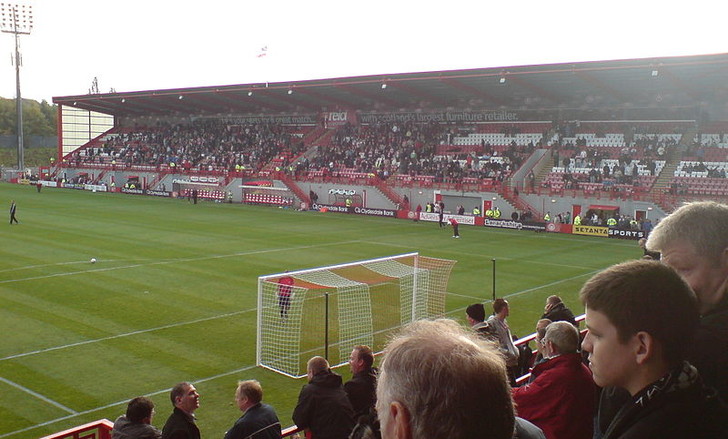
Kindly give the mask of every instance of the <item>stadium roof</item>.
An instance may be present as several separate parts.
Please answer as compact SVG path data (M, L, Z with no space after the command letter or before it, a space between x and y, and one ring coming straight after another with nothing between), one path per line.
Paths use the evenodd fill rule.
M664 106L695 107L706 102L728 103L728 54L535 65L399 74L390 74L272 83L254 83L233 85L55 97L53 103L123 117L150 116L185 116L275 114L305 114L349 109L378 112L419 109L423 111L449 109L504 109L553 110L563 108L632 108Z

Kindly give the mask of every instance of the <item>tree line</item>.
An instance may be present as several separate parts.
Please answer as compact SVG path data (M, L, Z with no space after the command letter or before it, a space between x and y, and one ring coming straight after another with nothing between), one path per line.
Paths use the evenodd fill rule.
M57 136L57 105L49 104L45 99L40 102L27 99L23 99L23 130L24 135L51 136ZM0 135L16 135L17 117L15 99L0 98Z

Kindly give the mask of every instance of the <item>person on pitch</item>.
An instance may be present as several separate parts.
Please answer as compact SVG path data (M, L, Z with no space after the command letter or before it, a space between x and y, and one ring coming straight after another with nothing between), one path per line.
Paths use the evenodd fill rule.
M293 292L294 278L288 275L286 275L278 279L278 290L277 294L279 307L280 311L280 315L282 319L287 319L290 307L291 299Z

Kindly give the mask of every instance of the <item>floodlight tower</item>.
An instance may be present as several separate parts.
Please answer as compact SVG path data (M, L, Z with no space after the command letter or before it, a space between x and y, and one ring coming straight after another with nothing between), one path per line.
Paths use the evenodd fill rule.
M33 27L32 6L6 3L0 3L0 31L14 34L15 38L15 56L14 56L16 72L16 98L18 153L18 171L24 171L24 148L23 129L22 102L20 84L20 71L21 59L19 49L19 35L23 34L29 35Z

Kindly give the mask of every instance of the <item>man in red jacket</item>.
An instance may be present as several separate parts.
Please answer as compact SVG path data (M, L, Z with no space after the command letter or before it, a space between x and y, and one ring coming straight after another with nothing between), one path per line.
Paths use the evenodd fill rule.
M541 343L545 361L536 365L531 374L536 377L532 382L521 387L513 388L512 392L518 415L540 427L548 439L574 439L591 438L593 433L593 419L595 408L595 395L596 389L590 371L583 363L579 351L580 339L578 330L568 322L562 321L549 324Z

